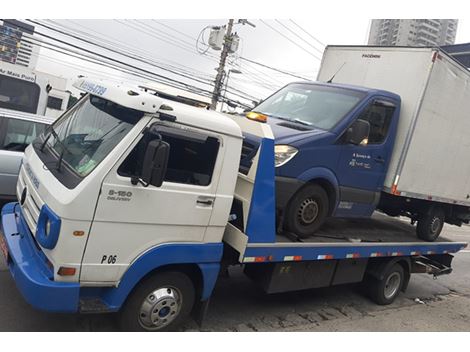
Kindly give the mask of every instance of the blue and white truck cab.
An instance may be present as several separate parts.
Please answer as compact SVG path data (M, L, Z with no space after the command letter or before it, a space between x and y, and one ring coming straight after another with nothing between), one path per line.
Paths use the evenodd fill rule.
M389 304L406 288L411 272L427 272L435 275L451 273L452 254L465 247L466 243L448 241L431 243L417 240L404 230L400 237L394 226L382 230L362 228L350 229L354 242L344 238L346 232L335 231L342 236L330 241L293 241L277 232L275 224L275 165L274 138L270 125L242 117L233 117L165 100L133 87L84 78L74 85L87 94L26 149L17 186L18 202L4 205L1 215L0 247L19 291L33 307L50 312L86 313L118 312L122 329L152 331L175 329L192 312L201 318L206 310L220 271L231 265L244 265L246 273L269 292L281 292L364 281L371 297L379 304ZM259 144L248 166L242 164L242 131L256 139Z

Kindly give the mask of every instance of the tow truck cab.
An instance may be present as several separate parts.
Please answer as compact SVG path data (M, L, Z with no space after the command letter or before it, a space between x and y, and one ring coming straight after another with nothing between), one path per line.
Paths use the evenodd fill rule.
M153 269L160 263L199 263L194 268L210 282L215 282L222 253L222 239L232 202L239 164L242 139L240 128L233 120L220 114L168 101L135 89L83 79L74 85L88 93L31 145L27 148L17 187L17 194L20 204L10 204L3 209L3 225L7 234L14 225L22 236L6 236L10 259L13 263L10 267L24 296L35 307L52 311L78 311L80 302L88 296L107 296L107 311L118 310L135 283L148 273L150 262ZM123 290L114 290L118 285Z

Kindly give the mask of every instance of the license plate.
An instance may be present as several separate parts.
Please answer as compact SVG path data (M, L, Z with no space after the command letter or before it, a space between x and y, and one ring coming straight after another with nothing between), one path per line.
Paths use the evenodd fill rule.
M0 249L3 254L4 257L7 262L8 262L9 258L9 255L7 246L4 239L3 235L0 234Z

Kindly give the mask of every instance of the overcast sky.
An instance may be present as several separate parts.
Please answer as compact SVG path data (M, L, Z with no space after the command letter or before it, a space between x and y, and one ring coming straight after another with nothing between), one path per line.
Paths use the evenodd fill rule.
M229 86L241 91L254 98L263 98L285 84L298 79L249 63L238 58L240 56L310 79L315 79L324 45L336 44L347 45L363 45L367 43L370 20L353 17L334 20L320 16L314 20L308 19L249 19L256 27L238 24L234 28L242 40L239 49L229 60L230 64L229 68L241 70L241 74L231 73ZM207 26L222 25L227 23L228 19L214 20L109 20L40 20L41 23L57 27L70 33L73 32L91 41L111 46L118 51L129 51L147 61L151 60L156 65L170 69L176 68L187 76L197 75L199 83L169 72L87 44L35 25L38 32L60 38L68 42L132 64L162 75L211 91L211 87L203 83L215 77L220 51L208 50L205 55L196 52L196 39ZM137 81L145 81L150 79L132 77L108 68L73 58L42 48L36 69L65 77L72 80L78 75L95 76L119 80L133 79ZM459 20L456 43L470 42L470 19ZM209 31L204 32L206 43ZM238 100L241 98L228 94L234 99ZM200 50L205 49L201 44Z

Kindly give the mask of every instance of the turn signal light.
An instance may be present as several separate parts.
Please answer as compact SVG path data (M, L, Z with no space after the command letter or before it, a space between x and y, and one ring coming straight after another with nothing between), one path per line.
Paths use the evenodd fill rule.
M74 236L78 236L79 237L84 235L85 234L84 231L74 231L73 234Z
M75 268L65 267L60 267L58 271L58 275L65 276L71 276L75 275L76 271L76 269Z
M245 116L249 119L254 121L266 123L267 121L267 115L262 114L257 112L251 111L249 112L247 112Z

